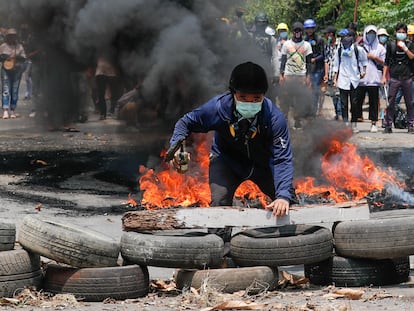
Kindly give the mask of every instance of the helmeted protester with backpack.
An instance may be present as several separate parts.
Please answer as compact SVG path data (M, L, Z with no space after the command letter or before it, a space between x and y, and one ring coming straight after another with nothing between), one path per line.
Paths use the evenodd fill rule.
M402 23L398 23L395 28L396 34L396 40L387 43L385 63L382 78L382 82L384 86L387 82L387 75L390 75L388 98L389 105L385 118L385 124L384 133L392 133L392 125L394 121L395 107L395 101L398 90L401 87L403 94L407 109L407 114L408 132L414 134L414 114L412 102L412 81L414 60L414 45L411 41L407 40L407 32L408 28L406 24Z
M315 33L316 27L316 22L312 19L308 19L304 21L304 27L306 35L304 37L305 41L309 42L312 48L312 54L310 69L310 74L311 84L313 96L313 107L315 114L318 109L318 105L320 97L320 91L323 75L324 77L324 58L325 60L324 51L324 39Z
M363 47L367 54L368 61L365 76L360 81L359 86L357 89L357 104L362 111L362 107L366 94L368 94L369 102L369 120L371 120L371 125L370 132L379 132L376 123L378 119L379 89L381 85L382 74L386 50L379 42L377 35L377 27L373 25L369 25L365 27L363 34Z
M334 61L334 85L339 88L342 107L342 114L344 122L348 122L349 118L348 112L349 106L349 100L351 104L351 117L352 129L354 133L358 132L357 124L358 118L361 114L358 108L357 101L357 89L361 79L366 75L367 57L365 50L361 47L355 44L355 35L351 30L343 29L338 33L341 37L341 45L336 54Z

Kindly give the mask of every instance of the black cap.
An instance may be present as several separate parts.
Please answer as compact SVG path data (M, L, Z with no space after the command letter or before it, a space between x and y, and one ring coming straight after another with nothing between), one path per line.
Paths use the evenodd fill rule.
M300 22L295 22L294 24L293 22L292 29L294 31L298 29L302 30L303 32L304 27L302 23Z
M336 31L336 28L334 26L330 25L328 26L323 30L321 31L324 33L334 33L335 35Z
M259 93L263 94L267 92L268 86L267 76L264 69L260 66L254 63L250 62L246 62L238 65L234 68L231 74L229 84L229 89L233 92L239 91L245 93Z

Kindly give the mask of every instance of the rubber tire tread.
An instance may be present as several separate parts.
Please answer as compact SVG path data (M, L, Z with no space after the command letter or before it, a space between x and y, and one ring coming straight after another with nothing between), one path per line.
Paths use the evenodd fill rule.
M214 234L209 234L201 232L182 233L160 232L148 232L144 233L130 232L124 232L121 238L121 255L126 261L140 265L164 267L169 268L196 268L219 267L223 260L224 248L224 243L222 239Z
M305 276L309 279L311 284L325 286L333 284L336 286L350 287L373 286L380 286L398 284L408 281L410 270L409 257L405 257L393 259L360 259L348 258L335 256L327 260L317 263L304 265Z
M30 251L41 255L47 258L79 268L116 266L119 255L120 247L118 242L98 232L77 226L73 224L66 224L49 219L30 216L26 216L23 221L19 233L19 241L22 247Z
M4 251L0 252L0 297L12 297L18 290L28 286L34 286L37 290L41 289L43 276L41 269L40 256L26 251L22 249L16 250Z
M397 258L414 255L414 217L406 217L402 218L378 219L361 220L338 223L334 230L335 252L339 255L344 257L363 258L378 259Z
M180 289L194 287L192 288L200 289L205 282L211 287L219 291L226 293L232 293L243 290L248 290L248 294L257 294L261 292L274 290L278 283L278 270L275 268L262 266L258 267L227 268L223 269L193 270L180 269L176 272L175 279L178 288Z
M230 252L234 262L240 266L268 266L273 267L289 265L298 265L308 263L319 262L332 256L333 246L333 240L331 231L327 228L318 226L302 225L284 225L286 226L257 228L243 231L233 236L230 242Z
M13 250L15 241L16 239L16 228L15 224L6 220L0 220L0 251L6 251Z
M81 269L51 264L47 266L44 283L44 291L55 294L62 293L70 293L83 300L89 302L99 302L109 298L118 300L133 299L146 296L149 290L149 275L147 267L143 266L133 265L119 267L93 268L83 268Z

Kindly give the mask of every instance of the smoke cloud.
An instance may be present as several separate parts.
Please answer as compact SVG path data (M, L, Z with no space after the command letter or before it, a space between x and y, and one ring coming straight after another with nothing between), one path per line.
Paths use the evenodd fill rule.
M64 118L71 117L80 107L73 103L73 81L74 73L80 72L93 65L99 55L106 54L115 59L121 70L127 91L139 84L141 93L147 106L157 107L161 118L176 120L179 115L186 112L199 105L216 93L225 91L231 69L240 62L249 60L265 65L267 61L251 41L236 38L234 26L231 22L224 22L221 18L244 1L240 0L221 1L217 0L206 1L200 0L125 0L121 1L101 0L16 0L0 2L0 11L11 12L7 17L7 26L19 27L21 23L27 23L35 34L38 45L45 53L45 58L48 74L43 77L42 91L47 109L54 112L57 122L64 122Z

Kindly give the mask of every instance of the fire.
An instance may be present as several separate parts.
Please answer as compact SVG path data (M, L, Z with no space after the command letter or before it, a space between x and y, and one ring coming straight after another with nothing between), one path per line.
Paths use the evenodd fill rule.
M165 208L173 206L181 206L185 207L192 206L208 207L210 202L210 190L208 181L209 154L211 137L208 135L199 134L201 135L192 135L193 143L196 149L191 155L191 159L189 165L189 171L185 174L179 174L167 164L163 162L161 170L157 171L140 166L140 174L142 175L139 180L140 188L143 192L141 203L145 208L150 209ZM247 181L240 185L235 194L237 198L257 199L265 206L267 198L254 183ZM164 150L160 155L164 159L165 152Z
M315 178L309 177L299 180L295 182L296 193L305 193L311 195L325 193L337 202L342 202L352 200L358 200L362 198L372 191L378 189L383 189L386 184L396 184L400 186L404 186L397 182L391 169L384 171L376 167L372 161L367 157L362 157L358 154L356 146L348 142L343 143L337 140L331 140L327 149L322 158L321 166L323 176L329 184L329 186L315 186Z

